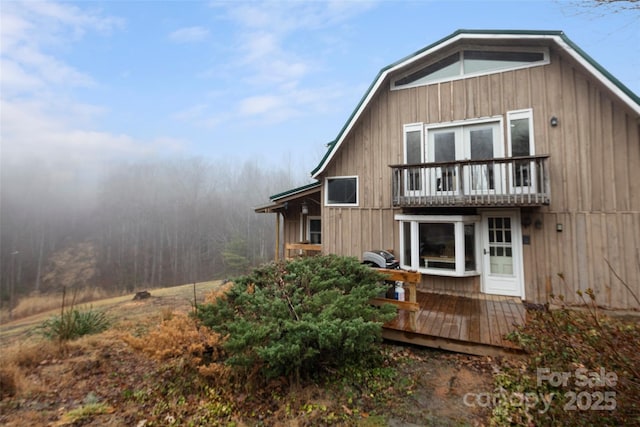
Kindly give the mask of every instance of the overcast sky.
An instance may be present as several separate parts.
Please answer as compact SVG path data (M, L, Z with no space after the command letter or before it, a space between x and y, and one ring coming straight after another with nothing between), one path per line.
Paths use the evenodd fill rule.
M157 158L202 156L213 159L227 158L237 161L254 158L264 165L288 165L309 172L319 162L327 143L335 138L380 69L460 29L504 29L563 30L573 41L633 91L640 94L640 13L636 10L618 11L580 6L582 1L316 1L312 2L174 1L93 1L67 2L1 1L1 126L2 162L6 165L37 157L63 169L99 168L104 162Z

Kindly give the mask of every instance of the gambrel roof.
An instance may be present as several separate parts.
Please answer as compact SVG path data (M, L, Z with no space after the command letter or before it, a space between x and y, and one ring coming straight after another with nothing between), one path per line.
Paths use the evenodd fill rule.
M570 56L580 64L636 113L640 114L640 98L606 70L569 39L562 31L494 30L458 30L452 34L404 58L381 69L376 77L340 131L336 139L328 144L328 149L318 165L311 173L312 177L317 179L331 161L355 124L388 76L402 69L409 68L421 60L461 41L485 41L489 40L500 41L544 41L552 43Z

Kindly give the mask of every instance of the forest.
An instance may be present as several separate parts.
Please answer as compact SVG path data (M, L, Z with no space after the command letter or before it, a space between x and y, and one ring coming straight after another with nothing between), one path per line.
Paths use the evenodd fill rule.
M95 285L111 292L126 292L145 287L166 286L222 278L245 271L249 267L273 258L275 235L274 216L254 213L253 207L266 203L270 195L305 182L303 176L295 178L286 170L266 169L255 161L212 161L202 158L168 159L112 164L95 173L55 168L52 164L3 165L0 226L0 300L3 306L13 306L21 295L57 291L63 286L80 288Z

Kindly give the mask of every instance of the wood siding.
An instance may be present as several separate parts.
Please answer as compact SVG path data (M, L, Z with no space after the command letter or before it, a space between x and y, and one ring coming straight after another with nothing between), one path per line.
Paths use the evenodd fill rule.
M393 216L403 210L392 207L391 165L403 163L403 125L410 123L438 123L495 116L506 117L508 111L532 108L536 154L550 154L549 169L551 188L551 205L525 211L521 214L543 221L540 229L531 226L523 229L523 234L530 236L530 244L523 247L526 300L539 303L546 302L549 293L562 294L570 302L580 302L574 291L591 287L598 293L598 303L606 307L639 308L616 275L620 276L640 297L640 154L639 117L568 56L562 55L552 48L548 65L393 91L385 81L347 137L321 177L358 175L359 179L359 204L357 208L323 207L323 251L359 257L368 249L392 249L399 255L399 227ZM456 279L424 275L423 286L430 290L467 288L479 289L479 278ZM552 128L548 122L553 115L558 118L559 125ZM557 224L561 224L563 232L556 231Z

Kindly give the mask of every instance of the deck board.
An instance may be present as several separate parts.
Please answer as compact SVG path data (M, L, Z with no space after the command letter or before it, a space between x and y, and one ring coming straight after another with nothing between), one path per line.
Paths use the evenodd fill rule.
M417 291L416 299L420 309L415 313L416 329L412 330L410 326L411 313L401 310L395 319L385 324L383 334L388 339L476 354L494 354L502 350L519 350L516 345L504 339L504 335L514 330L517 325L525 324L526 310L518 298L476 294L448 294Z

